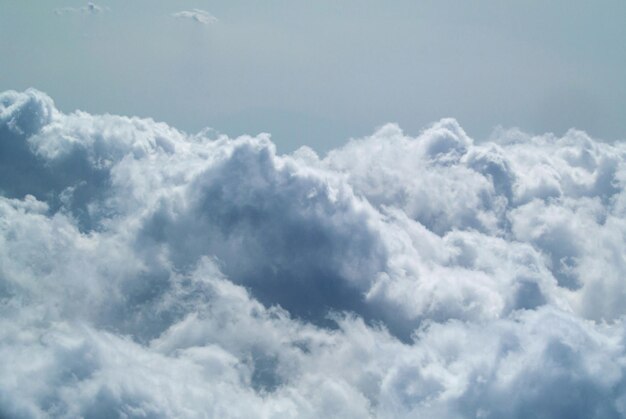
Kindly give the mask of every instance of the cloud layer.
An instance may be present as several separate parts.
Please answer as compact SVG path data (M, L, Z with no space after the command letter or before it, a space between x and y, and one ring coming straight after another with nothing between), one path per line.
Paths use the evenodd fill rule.
M413 138L391 123L322 157L305 147L290 155L278 155L268 136L229 138L204 132L192 136L150 119L59 112L45 93L31 90L0 93L0 374L0 417L277 417L616 418L626 416L626 336L624 323L626 288L626 143L601 143L576 130L559 137L503 130L487 143L476 144L453 119L440 120Z

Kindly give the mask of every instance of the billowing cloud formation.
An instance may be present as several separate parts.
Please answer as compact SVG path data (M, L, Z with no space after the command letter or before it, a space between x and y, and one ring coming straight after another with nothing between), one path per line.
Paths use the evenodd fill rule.
M218 18L216 18L208 12L204 10L198 9L191 9L193 10L188 10L177 12L172 14L173 17L178 18L186 19L190 19L198 23L206 25L216 22Z
M96 4L92 2L88 2L86 6L76 8L74 7L66 7L54 9L56 14L61 15L69 13L74 13L97 14L107 10L107 9Z
M46 94L32 90L0 94L0 417L268 417L617 418L626 416L626 331L624 325L626 286L626 143L603 144L576 130L558 136L531 136L515 131L501 132L493 142L476 144L453 119L439 121L414 138L390 124L321 158L307 147L281 157L268 137L188 135L150 119L60 113Z

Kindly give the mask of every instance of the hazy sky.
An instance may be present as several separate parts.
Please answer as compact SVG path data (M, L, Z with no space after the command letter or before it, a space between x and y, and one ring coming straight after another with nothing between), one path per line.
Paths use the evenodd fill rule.
M626 139L626 1L602 1L363 1L247 1L101 0L95 3L104 9L98 14L79 9L88 3L81 1L52 1L0 0L0 90L34 87L49 93L64 112L80 109L92 112L150 116L192 133L208 126L231 135L269 131L281 151L290 151L305 143L322 152L351 138L367 134L385 122L397 122L412 135L431 122L447 115L457 118L469 135L479 140L488 137L495 126L516 127L535 133L550 131L560 134L572 126L605 140ZM204 24L190 19L176 19L173 13L202 8L217 19Z

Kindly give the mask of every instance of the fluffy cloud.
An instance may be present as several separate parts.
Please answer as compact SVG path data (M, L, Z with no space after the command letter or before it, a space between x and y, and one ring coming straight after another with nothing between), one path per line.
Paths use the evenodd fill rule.
M489 143L475 143L453 119L441 120L412 138L395 125L383 126L371 136L351 142L321 158L306 147L290 155L278 155L269 137L190 135L149 119L59 112L46 94L32 90L0 93L0 356L0 417L122 416L127 417L549 417L605 418L626 416L626 331L624 323L626 224L626 143L601 143L576 130L559 137L505 131Z
M196 22L201 24L206 25L216 22L218 18L216 18L208 12L204 10L198 9L191 9L193 10L188 10L177 12L171 15L176 18L186 19L190 19Z

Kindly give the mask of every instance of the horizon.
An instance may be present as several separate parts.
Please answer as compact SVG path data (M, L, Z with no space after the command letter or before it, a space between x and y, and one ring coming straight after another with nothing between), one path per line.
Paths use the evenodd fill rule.
M395 122L414 135L434 120L454 116L478 140L488 140L496 127L515 128L536 134L551 132L560 136L573 127L609 142L626 139L626 83L622 82L626 69L625 27L626 5L618 0L605 2L602 8L584 1L532 2L504 5L492 0L470 5L459 1L379 2L268 2L262 6L240 1L101 1L88 10L85 2L55 0L47 3L2 1L0 19L0 53L8 58L0 72L0 90L36 88L49 93L64 112L79 110L99 114L107 112L155 118L191 133L209 127L232 136L270 132L282 152L290 152L305 144L323 153L353 137L360 137L389 122ZM193 14L195 9L207 14L201 19ZM595 21L602 23L584 30Z

